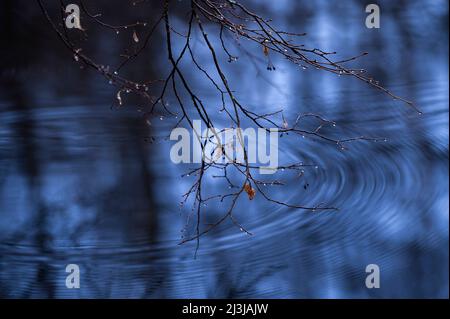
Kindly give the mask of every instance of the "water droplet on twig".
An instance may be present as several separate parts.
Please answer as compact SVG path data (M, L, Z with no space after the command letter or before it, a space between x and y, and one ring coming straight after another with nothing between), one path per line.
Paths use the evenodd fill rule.
M137 34L136 31L133 31L133 41L137 43L139 42L139 39Z

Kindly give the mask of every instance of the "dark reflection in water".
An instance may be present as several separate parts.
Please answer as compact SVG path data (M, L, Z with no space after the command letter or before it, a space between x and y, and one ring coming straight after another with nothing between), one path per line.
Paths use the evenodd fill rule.
M324 201L340 208L340 212L322 213L299 212L257 201L240 203L235 214L256 236L247 237L228 224L202 238L198 259L193 259L194 244L177 245L187 212L179 210L179 201L192 180L179 178L188 167L172 165L168 159L170 144L161 139L151 145L145 139L149 135L163 136L173 123L160 122L148 128L133 102L121 109L109 108L115 92L95 74L78 68L45 23L34 3L8 0L2 2L1 18L0 165L0 297L70 297L182 297L363 298L448 297L448 1L382 1L382 26L379 31L364 28L364 4L359 1L246 1L281 26L293 31L308 32L311 45L348 54L369 51L370 57L358 62L393 90L416 101L425 113L419 117L402 105L354 81L312 71L298 70L283 61L274 60L277 72L266 72L264 64L259 71L244 56L235 64L223 63L241 99L255 109L283 108L290 119L300 112L312 111L324 114L338 122L342 134L368 134L387 137L386 143L356 143L346 152L311 140L287 141L280 158L315 163L319 166L308 170L301 181L287 176L288 187L272 190L274 196L312 205ZM135 68L134 72L160 75L168 67L164 57L155 47L150 58ZM65 287L65 265L77 263L81 269L81 290L70 290ZM381 271L381 288L369 290L364 285L366 264L379 264ZM113 58L111 51L118 49L117 41L105 40L101 34L95 34L101 44L94 49L97 55ZM219 105L217 99L201 78L193 73L191 79L210 105ZM211 222L220 216L224 208L211 204L206 210ZM219 191L221 186L212 179L207 181L207 187ZM104 5L107 11L114 12L114 5ZM204 49L198 45L195 50L201 55Z

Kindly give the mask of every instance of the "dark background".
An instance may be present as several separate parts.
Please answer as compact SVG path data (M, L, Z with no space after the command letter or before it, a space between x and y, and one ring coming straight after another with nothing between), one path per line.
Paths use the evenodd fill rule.
M274 196L311 205L324 201L340 208L340 212L316 213L294 211L258 200L241 203L235 211L239 219L255 236L247 237L228 223L202 239L198 257L193 259L195 244L178 245L190 209L179 210L180 198L193 181L179 177L189 168L172 164L169 160L170 143L163 140L173 123L168 120L158 121L149 128L142 115L143 103L129 96L123 108L114 107L116 90L97 74L80 66L58 39L45 20L36 2L5 0L0 7L0 296L4 298L104 298L113 297L160 298L448 298L448 1L381 1L381 29L366 29L365 1L243 1L254 10L273 19L276 25L294 32L308 32L305 44L337 52L344 58L367 50L370 55L354 63L366 69L393 91L417 102L424 114L419 116L403 105L360 83L314 70L302 71L280 59L273 58L278 71L268 72L264 61L256 60L256 65L231 45L240 58L238 62L230 64L220 56L232 87L250 108L257 110L283 107L289 120L301 112L318 112L338 122L338 131L345 135L369 134L387 137L386 143L356 143L345 153L335 147L309 140L299 141L288 140L279 157L287 160L298 159L317 164L319 169L307 170L301 181L285 175L289 185L283 189L272 189ZM73 33L87 52L106 65L117 65L121 51L132 43L131 31L116 33L91 25L88 39ZM104 20L117 24L144 18L155 19L160 9L160 1L150 1L134 7L126 1L86 1L94 12L102 12ZM136 78L164 78L169 67L161 28L148 52L123 72ZM217 108L218 98L192 65L185 63L183 67L191 82L211 108ZM81 289L71 291L65 287L65 265L77 263L81 269ZM381 268L381 289L365 288L365 266L374 263ZM183 31L186 2L174 0L173 25ZM210 223L220 217L224 208L217 203L208 205L206 218ZM199 43L195 50L207 68L212 66L204 47ZM54 17L58 17L58 1L45 1ZM212 179L207 181L207 188L220 192L224 186ZM148 136L156 136L156 143L147 143ZM175 49L182 44L174 38Z

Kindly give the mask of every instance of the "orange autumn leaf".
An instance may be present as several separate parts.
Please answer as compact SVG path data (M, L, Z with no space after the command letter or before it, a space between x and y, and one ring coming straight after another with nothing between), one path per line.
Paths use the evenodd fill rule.
M250 184L245 184L244 187L245 192L248 194L249 200L253 200L256 194L256 193L255 189L252 188Z
M263 43L263 52L265 56L268 56L269 54L269 48L265 45Z

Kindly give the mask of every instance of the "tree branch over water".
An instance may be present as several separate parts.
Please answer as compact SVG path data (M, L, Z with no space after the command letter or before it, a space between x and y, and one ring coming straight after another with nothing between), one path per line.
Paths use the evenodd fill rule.
M321 203L309 206L274 199L263 186L267 185L283 187L284 182L279 180L265 181L257 172L259 167L250 162L241 129L245 121L256 127L265 130L277 129L280 136L291 134L300 138L308 137L337 146L339 150L345 150L352 141L385 141L383 137L357 136L337 138L325 129L334 127L336 123L319 114L311 113L300 113L295 119L289 120L284 117L283 110L274 110L262 114L241 102L234 89L238 85L224 73L223 63L235 63L239 58L229 47L232 42L249 56L247 48L253 46L259 47L260 54L251 54L255 64L261 58L265 61L268 72L277 70L272 59L277 56L285 59L300 70L311 69L357 80L393 99L398 100L420 114L420 111L414 103L392 92L370 76L365 70L352 67L353 62L369 53L365 52L343 59L337 59L337 53L307 46L307 34L278 29L272 21L254 12L240 1L230 0L217 1L207 0L192 0L181 3L176 1L162 0L159 13L149 15L157 18L145 22L135 21L122 25L110 24L101 14L89 9L85 1L79 1L83 16L93 26L117 33L128 32L133 44L125 53L120 54L121 60L117 67L108 66L85 53L82 46L70 36L70 32L82 32L87 38L91 28L69 32L64 25L66 3L62 0L52 2L57 4L63 19L52 17L46 1L37 0L46 19L76 61L100 73L109 83L117 88L115 100L118 106L123 105L123 94L135 94L145 99L148 104L145 115L148 120L163 115L177 120L175 127L184 123L194 130L193 119L200 119L207 128L213 128L216 109L207 104L191 82L181 62L188 61L190 66L189 72L196 72L208 82L221 105L219 112L222 119L238 132L237 140L243 150L243 161L236 161L226 142L220 138L220 131L212 130L210 136L203 136L201 132L195 132L203 152L214 142L212 160L206 161L203 155L200 165L183 176L196 178L183 197L182 206L192 199L192 211L195 216L194 233L184 237L180 243L196 241L196 254L199 247L201 237L226 221L230 221L242 232L252 235L235 217L235 209L239 199L248 200L262 199L274 204L290 208L311 211L329 211L337 208ZM158 79L139 80L125 75L124 69L144 54L151 45L161 47L169 63L169 72ZM228 205L223 214L217 221L204 227L202 223L204 208L209 201L217 201ZM228 192L210 196L204 189L205 178L209 174L226 182ZM305 169L316 165L297 162L279 166L275 169L290 172L299 177L303 176ZM176 6L185 7L187 20L183 31L176 30L172 23ZM203 60L192 47L194 39L205 47L213 67L211 71L202 66ZM154 38L157 31L164 35L164 43L157 43ZM167 99L175 99L177 103L175 108L168 103ZM129 6L139 6L142 1L133 1ZM174 41L181 50L174 50Z

